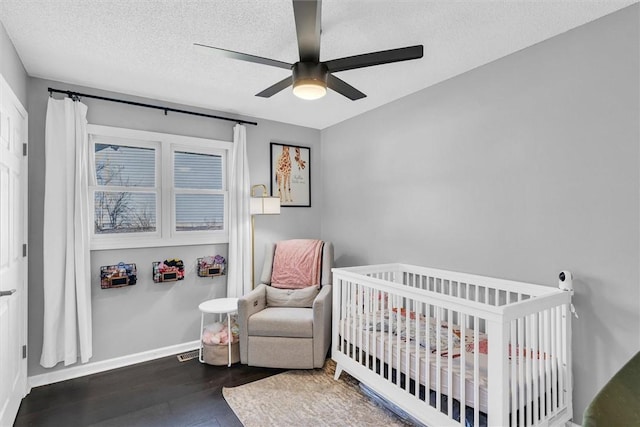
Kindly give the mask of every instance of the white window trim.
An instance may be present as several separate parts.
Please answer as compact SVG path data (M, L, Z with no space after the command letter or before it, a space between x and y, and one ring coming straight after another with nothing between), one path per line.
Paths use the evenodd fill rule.
M90 242L91 250L198 245L228 243L228 182L229 164L233 142L146 131L89 124L87 127L88 133L104 137L113 137L130 141L133 146L156 148L156 212L157 216L156 231L147 233L143 232L124 234L96 234L93 223L95 191L100 191L100 185L89 186L89 197L91 218L90 225L91 229ZM173 202L176 191L173 187L173 154L176 150L189 152L194 150L199 153L219 155L223 155L223 190L203 190L202 193L224 194L225 208L223 230L217 231L175 231L175 207ZM95 151L93 139L90 137L90 155L93 156ZM138 190L148 192L146 187ZM132 191L129 186L126 191Z

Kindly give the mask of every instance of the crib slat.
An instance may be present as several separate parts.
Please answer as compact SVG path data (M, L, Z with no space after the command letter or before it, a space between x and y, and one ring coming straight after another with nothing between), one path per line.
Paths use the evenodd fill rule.
M464 312L460 312L459 321L462 341L461 344L460 367L460 379L459 383L460 391L460 424L464 426L466 423L466 359L467 355L466 346L466 338L467 332L466 328L467 316Z
M422 313L422 304L418 304L416 307L416 311L415 328L416 331L415 335L416 339L415 346L416 349L414 367L415 365L415 375L414 379L415 383L414 390L414 396L419 399L420 392L419 394L421 374L420 370L421 362L420 364L422 349L420 344L421 336L421 323L423 314ZM420 279L420 283L422 283L422 276Z
M510 323L510 344L509 344L511 375L511 388L510 392L511 408L511 426L517 426L517 414L518 402L517 385L518 381L516 368L517 368L516 350L517 348L516 334L517 320L512 320Z
M334 350L342 352L345 338L344 332L345 316L344 317L345 304L343 295L344 283L341 279L334 278L333 295L334 301L333 308L334 314L333 331L334 329L333 344ZM338 312L338 322L335 321L335 313ZM334 334L337 327L337 335ZM338 305L336 308L336 302L337 301Z
M480 387L479 389L480 381L479 342L479 328L474 326L474 362L473 384L474 396L473 400L474 412L474 426L480 426ZM473 318L475 326L477 326L476 317L474 316Z
M545 413L547 416L552 412L551 407L551 386L552 382L551 377L551 359L553 356L551 352L551 326L552 328L551 315L550 310L545 310L545 344L544 351L547 356L545 359L545 376L546 400L546 404Z
M524 340L524 327L522 318L518 318L518 332L516 352L517 352L518 368L518 381L519 385L518 389L519 395L519 403L518 407L519 415L519 425L524 427L524 413L525 401L524 388L525 384L524 379L524 353L525 349Z
M441 380L441 358L440 356L442 352L441 343L441 336L442 330L441 326L442 318L442 308L437 306L436 311L436 324L434 325L435 329L436 345L436 354L434 355L436 363L436 382L435 386L436 390L436 408L439 412L441 409L441 389L442 385Z
M532 333L530 315L523 318L525 322L525 341L526 351L525 378L526 384L525 391L526 407L525 411L526 421L527 421L525 425L531 425L532 421L532 367L534 354L532 354L533 348L531 341Z
M532 317L532 329L533 351L534 358L533 361L533 400L532 423L534 426L538 426L539 414L539 361L541 357L541 354L539 346L539 332L538 328L539 322L539 316L536 312Z
M572 331L572 318L570 304L564 304L561 309L563 314L563 324L562 328L563 336L563 344L562 348L563 360L563 374L565 379L563 393L563 404L569 413L573 413L573 407L571 397L573 393L573 385L571 380L572 366L572 347L571 343Z
M432 328L430 320L431 316L431 304L426 304L425 308L426 314L427 319L425 323L425 362L424 366L425 376L425 399L428 405L430 403L431 375L431 355L432 355L430 343L431 328Z
M397 368L395 376L395 382L396 386L401 387L401 377L400 373L401 371L400 367L402 362L400 348L401 350L401 331L404 331L403 327L402 316L400 316L398 312L395 316L396 322L396 329L397 333L395 335L396 339L395 352L395 356L394 358L397 364ZM399 301L400 297L397 296L393 299L395 300L394 307L399 307Z
M341 298L342 302L341 313L341 317L344 321L341 324L341 340L340 340L342 352L346 354L345 346L348 346L348 339L345 334L345 330L348 329L349 322L348 324L349 319L347 316L347 311L351 308L348 299L348 294L349 284L343 280L341 288Z
M562 343L562 334L563 320L562 307L556 307L557 318L556 339L557 356L558 374L557 373L558 381L558 391L557 398L558 410L563 406L563 395L564 385L563 370Z
M505 426L509 424L508 401L508 394L504 392L509 388L509 374L506 354L509 336L506 323L492 320L487 322L487 327L486 331L489 337L488 360L488 370L487 374L488 386L488 425L494 425ZM479 342L477 346L479 353ZM478 375L478 383L480 378Z
M353 310L352 309L351 330L350 338L349 342L352 343L352 348L348 349L350 353L355 360L357 360L357 328L356 323L358 311L357 289L358 283L352 283L351 290L351 298Z
M405 340L405 367L404 372L406 372L405 381L405 391L410 391L411 368L410 359L411 355L410 350L410 345L411 343L409 330L410 332L411 315L410 306L407 304L404 306L406 315L405 318L405 328L404 330L406 335Z
M361 284L356 283L355 288L355 308L356 306L355 318L356 322L354 322L355 328L354 335L356 346L354 349L354 357L358 362L362 363L362 314L362 305L361 301L362 295L361 296L362 288Z
M351 325L353 313L354 305L351 295L353 285L351 281L346 283L345 297L347 305L346 312L346 318L347 320L345 328L346 330L346 342L344 352L351 357L350 351L351 335L351 331L352 325Z
M555 308L551 310L552 314L551 341L551 351L552 355L551 374L552 398L551 405L551 412L554 413L557 408L557 398L558 394L557 383L557 356L556 339L557 317L557 313Z
M571 318L570 309L567 305L560 307L561 314L562 316L560 329L562 334L561 341L562 345L560 350L561 356L561 367L562 377L561 385L562 383L561 392L562 401L561 403L563 407L570 406L567 397L570 392L571 385L567 380L567 371L570 365L570 358L568 354L570 350L568 332L571 327Z
M393 324L393 320L391 316L391 311L393 295L389 292L387 294L385 316L385 320L387 324L387 331L385 337L385 349L387 367L387 379L391 384L392 380L392 374L391 370L393 361L392 360L392 331L394 326Z
M371 294L373 291L368 287L364 287L365 293L364 292L365 303L365 325L371 325L370 321L371 313L372 296ZM364 348L365 364L367 369L371 369L371 357L369 357L371 349L370 334L367 329L365 336L365 350ZM364 334L364 327L362 330Z
M372 359L373 368L377 373L376 356L378 354L377 347L378 329L377 325L379 324L382 325L382 320L377 318L380 311L379 302L382 295L380 291L376 289L373 292L373 298L372 305L373 303L372 321L371 325L373 325L371 345L370 349L369 354Z
M453 343L452 324L448 321L447 328L447 393L449 397L447 400L448 403L447 408L447 413L451 418L453 411L452 412L453 399ZM452 314L450 310L446 310L448 315ZM447 316L448 320L452 316Z

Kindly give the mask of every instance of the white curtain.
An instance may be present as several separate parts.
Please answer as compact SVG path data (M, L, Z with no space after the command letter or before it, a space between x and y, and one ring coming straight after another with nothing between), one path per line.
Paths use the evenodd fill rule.
M84 364L92 357L92 340L90 272L88 192L89 167L88 138L86 128L86 105L68 98L61 100L49 98L46 118L45 141L45 183L43 257L44 313L43 347L40 364L48 369L63 361L66 366L77 362L78 356Z
M229 191L229 241L227 287L227 297L240 297L252 289L251 278L251 235L249 207L250 199L250 183L249 168L246 147L246 128L238 123L234 128L234 144L231 159Z

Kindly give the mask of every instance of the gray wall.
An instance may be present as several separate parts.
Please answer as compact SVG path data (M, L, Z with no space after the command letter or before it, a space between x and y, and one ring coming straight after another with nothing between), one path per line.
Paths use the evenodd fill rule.
M94 354L93 362L183 343L198 339L200 313L197 308L201 301L226 295L226 276L215 278L198 278L195 273L196 257L218 254L227 257L227 244L167 248L91 251ZM39 364L42 342L43 296L42 244L44 210L44 132L48 87L73 90L81 92L222 115L226 114L170 104L30 77L28 86L30 147L29 154L30 252L29 271L29 376L52 371L42 368ZM258 120L258 126L247 125L247 143L252 182L269 184L269 141L288 141L311 147L312 194L314 198L312 208L283 208L281 216L259 217L256 222L256 265L261 265L266 240L301 236L320 237L319 202L321 177L319 163L320 131L269 121ZM232 141L234 123L171 113L166 116L160 111L87 99L88 123ZM124 288L101 290L99 284L99 266L120 262L135 262L138 267L138 285ZM168 258L181 258L186 262L187 273L184 281L160 284L152 283L151 262ZM59 364L55 369L64 369Z
M27 74L11 40L8 35L5 28L0 21L0 72L25 108L27 108Z
M338 266L400 261L408 263L556 286L558 272L565 269L574 272L576 293L574 302L581 318L573 321L574 389L575 420L581 422L583 410L599 389L640 347L639 226L639 116L639 9L638 4L358 117L322 131L323 200L322 237L334 241Z

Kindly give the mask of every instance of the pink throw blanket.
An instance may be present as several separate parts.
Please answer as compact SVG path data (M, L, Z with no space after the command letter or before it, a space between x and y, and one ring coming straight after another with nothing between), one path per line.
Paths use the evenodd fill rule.
M320 284L323 241L319 240L303 239L294 239L277 243L275 251L271 281L272 286L278 288L297 289Z

